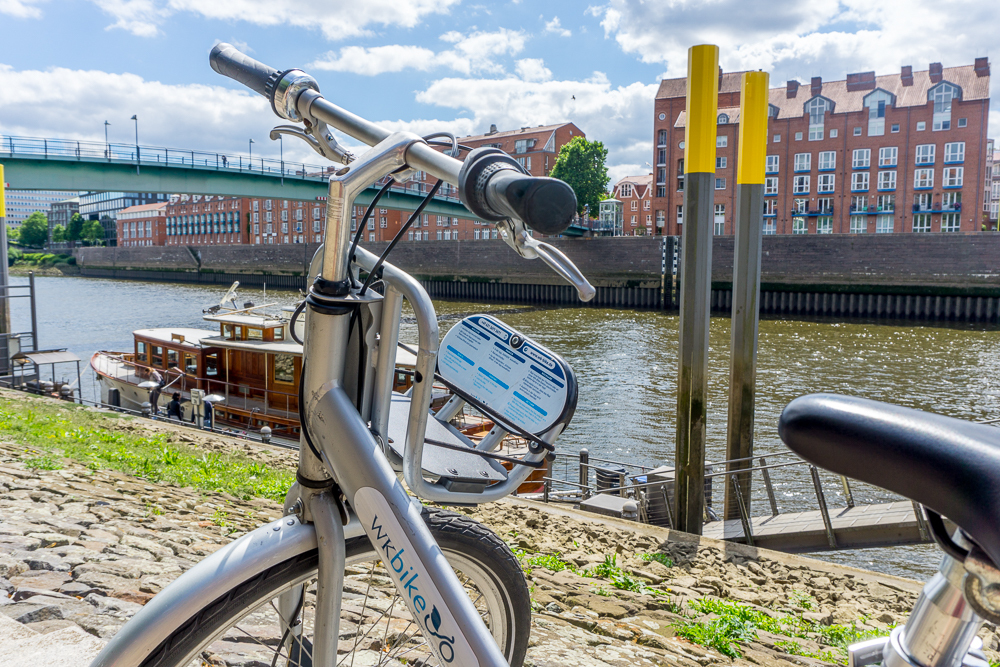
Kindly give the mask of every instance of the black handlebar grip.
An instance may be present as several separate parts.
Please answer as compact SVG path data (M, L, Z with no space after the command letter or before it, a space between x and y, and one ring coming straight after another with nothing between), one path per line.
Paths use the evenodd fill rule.
M266 97L270 97L267 85L268 79L278 71L244 54L228 43L221 42L212 49L210 56L210 63L213 69L218 73L236 80L254 91Z
M509 216L518 218L528 227L540 233L548 235L557 235L569 227L577 210L577 200L573 189L564 181L552 178L527 176L512 169L506 169L495 173L489 180L486 190L486 199L492 209L507 212Z

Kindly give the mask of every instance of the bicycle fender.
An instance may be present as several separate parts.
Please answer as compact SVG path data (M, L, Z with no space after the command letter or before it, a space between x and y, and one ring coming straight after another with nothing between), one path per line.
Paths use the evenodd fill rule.
M117 633L92 662L90 667L133 667L139 664L177 628L196 612L244 581L277 564L300 554L317 548L316 532L312 524L302 524L295 516L286 516L258 528L215 552L184 573L151 600ZM348 539L365 534L356 520L344 529Z

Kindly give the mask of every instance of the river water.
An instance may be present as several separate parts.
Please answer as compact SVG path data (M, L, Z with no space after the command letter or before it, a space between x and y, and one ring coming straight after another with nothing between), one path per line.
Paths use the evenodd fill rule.
M786 452L776 433L777 420L784 405L799 395L822 391L850 394L968 419L1000 417L1000 332L980 328L827 321L764 320L760 322L754 452L763 455ZM565 307L533 307L437 302L442 334L463 315L488 311L563 356L575 370L580 388L578 405L573 422L559 440L559 451L572 454L585 446L593 456L642 465L672 464L676 399L678 317L657 312ZM66 347L84 360L83 396L93 400L96 388L87 361L96 350L131 350L134 329L164 326L204 327L201 309L219 302L225 291L216 287L78 278L36 278L40 348ZM710 398L708 408L708 460L725 460L729 331L728 318L712 318L710 336ZM940 557L932 546L846 551L814 556L836 562L921 579L935 571ZM815 509L815 496L809 476L798 468L774 473L779 510ZM284 306L296 303L296 292L243 290L239 298ZM856 485L852 488L857 505L890 498L880 489ZM27 299L11 302L15 331L30 328ZM822 478L830 506L841 504L836 478ZM759 478L755 482L754 513L767 513ZM415 326L405 321L401 340L415 343ZM73 377L68 365L57 377ZM12 284L24 284L27 279L13 276ZM719 481L714 492L721 497Z

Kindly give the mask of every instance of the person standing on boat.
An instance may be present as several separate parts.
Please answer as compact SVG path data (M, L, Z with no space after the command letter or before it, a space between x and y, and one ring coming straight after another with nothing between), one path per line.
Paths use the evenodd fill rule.
M206 397L203 401L204 405L204 420L203 427L207 430L211 430L214 426L214 407L212 402Z
M182 421L182 416L180 400L180 393L175 391L172 395L172 399L168 405L167 410L167 417L177 419L178 421Z
M162 375L155 369L152 369L150 376L150 380L157 383L157 386L152 389L149 396L149 401L151 405L151 415L158 415L158 402L164 383Z

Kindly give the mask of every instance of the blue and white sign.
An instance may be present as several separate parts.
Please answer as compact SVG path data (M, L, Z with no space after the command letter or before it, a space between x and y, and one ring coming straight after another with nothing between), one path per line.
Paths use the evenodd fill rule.
M464 319L452 328L442 341L439 352L438 373L460 389L521 428L535 434L542 434L557 423L567 407L573 380L567 376L567 368L559 357L545 348L529 340L500 321L487 315L475 315Z

